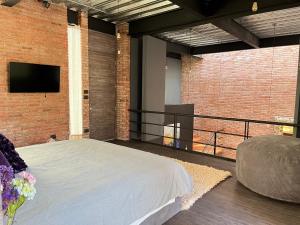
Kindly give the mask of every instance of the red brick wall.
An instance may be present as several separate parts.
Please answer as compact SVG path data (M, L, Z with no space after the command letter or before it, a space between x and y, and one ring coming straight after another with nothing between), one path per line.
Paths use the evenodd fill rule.
M67 139L69 130L68 99L68 76L67 43L67 12L65 6L52 4L49 9L44 8L40 2L29 0L23 0L12 8L0 6L0 91L0 132L6 135L18 146L23 146L32 144L45 142L51 134L56 134L59 139ZM7 64L11 61L57 65L61 66L61 89L60 93L48 93L45 98L45 94L22 94L8 93L7 74Z
M116 135L117 139L124 140L129 140L129 114L128 110L130 106L130 36L128 36L128 24L124 23L117 25L117 30L120 34L120 38L117 41L117 50L120 54L119 55L117 51L116 80Z
M273 73L272 68L273 48L268 48L262 49L203 55L202 59L194 57L184 56L182 60L182 103L195 103L195 114L204 114L214 116L231 117L262 120L277 120L277 117L294 118L296 84L299 50L299 46L289 46L287 47L279 47L274 49ZM217 130L222 129L228 132L243 133L244 128L244 124L231 122L218 122L210 120L198 119L195 122L195 128L210 129ZM272 126L260 125L251 125L250 130L250 135L258 135L272 133L276 132ZM232 138L229 136L222 136L218 142L236 147L237 143L241 142L242 138ZM201 134L207 142L209 137L202 133Z

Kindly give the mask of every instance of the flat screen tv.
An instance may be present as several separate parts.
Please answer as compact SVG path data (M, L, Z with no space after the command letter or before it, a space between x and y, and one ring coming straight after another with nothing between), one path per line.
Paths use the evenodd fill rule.
M24 63L14 62L9 62L9 92L14 93L38 93L59 92L60 90L60 67L58 66L43 65L35 64Z

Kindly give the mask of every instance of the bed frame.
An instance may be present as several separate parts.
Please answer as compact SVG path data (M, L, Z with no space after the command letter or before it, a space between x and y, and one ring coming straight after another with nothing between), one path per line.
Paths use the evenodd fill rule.
M161 225L166 222L182 210L182 205L181 198L179 197L177 198L176 198L175 202L171 204L166 206L156 213L147 218L147 219L140 224L141 225Z

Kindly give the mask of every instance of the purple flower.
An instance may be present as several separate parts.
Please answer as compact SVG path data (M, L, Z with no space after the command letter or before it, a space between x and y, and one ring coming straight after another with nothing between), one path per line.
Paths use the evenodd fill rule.
M12 167L8 167L3 165L0 165L0 177L2 185L4 185L11 181L14 177L14 172Z
M2 196L2 210L6 211L7 208L9 203L18 199L18 194L17 190L14 189L12 183L11 185L12 180L14 177L14 172L12 167L8 167L6 166L0 165L0 178L3 189Z

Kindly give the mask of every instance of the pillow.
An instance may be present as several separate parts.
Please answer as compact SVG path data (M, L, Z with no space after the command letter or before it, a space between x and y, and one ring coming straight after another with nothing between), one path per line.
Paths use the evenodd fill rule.
M0 134L0 150L7 160L12 168L14 169L14 173L18 173L22 171L26 170L27 166L23 159L22 159L16 151L14 146L12 142L4 136L5 135Z

